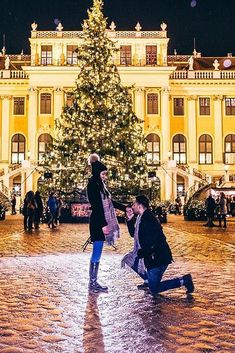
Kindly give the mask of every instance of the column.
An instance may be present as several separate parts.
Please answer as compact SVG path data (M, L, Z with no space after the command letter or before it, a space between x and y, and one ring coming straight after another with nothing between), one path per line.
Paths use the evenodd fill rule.
M23 199L27 191L26 188L26 180L25 182L26 178L26 174L23 170L23 172L21 172L21 198Z
M29 98L28 105L29 103L28 110L28 151L26 151L26 158L27 156L27 152L30 152L31 161L34 162L37 160L36 151L36 146L37 140L36 142L37 122L37 109L38 105L37 98L38 97L36 88L32 87L30 88L29 89Z
M145 91L143 87L137 87L135 90L135 113L139 119L141 119L144 123L145 115L145 101L144 97Z
M33 174L31 169L30 169L26 171L25 176L25 191L27 192L31 190L33 190Z
M222 104L223 96L221 95L217 95L213 96L214 119L214 163L223 163L223 133L222 112Z
M173 170L172 173L172 190L171 199L174 201L177 196L177 172Z
M169 106L169 91L167 87L161 91L161 118L162 142L162 162L167 162L168 160L168 154L171 149L170 138L170 125Z
M11 97L9 96L2 96L2 139L1 143L2 143L1 149L2 153L1 156L2 162L8 163L10 152L9 154L10 146L10 135L9 137L10 129L10 101Z
M62 108L64 104L63 103L63 91L61 87L56 87L54 90L54 110L53 108L54 120L55 120L59 118L62 112Z
M196 130L197 132L196 126L197 128L196 117L196 101L197 97L195 96L191 96L187 98L188 102L188 148L187 155L188 163L191 164L196 164L197 162L197 135Z

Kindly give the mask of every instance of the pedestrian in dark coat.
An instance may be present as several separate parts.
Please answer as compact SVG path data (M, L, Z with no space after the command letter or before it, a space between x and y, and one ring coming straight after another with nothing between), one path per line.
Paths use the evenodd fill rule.
M114 208L118 208L125 211L125 206L111 200L111 196L105 184L107 177L107 167L99 161L99 156L95 154L92 154L89 159L91 166L92 175L88 182L87 189L87 194L91 207L91 212L89 225L90 227L90 236L93 247L92 255L90 261L90 268L89 273L90 277L89 288L93 291L102 291L107 290L107 287L101 286L97 281L99 265L103 247L105 241L112 245L119 236L119 227Z
M136 199L132 206L134 213L140 215L139 229L138 231L140 248L138 251L138 257L144 259L144 263L147 269L149 286L150 291L154 295L167 290L185 286L188 294L194 292L194 287L191 275L189 274L169 280L161 281L162 277L168 266L173 260L171 251L159 222L149 208L149 199L145 196L141 195L136 197Z
M34 219L36 204L35 206L34 193L33 191L29 191L26 195L24 201L23 209L24 221L24 229L27 230L31 231L32 229L32 224Z
M224 193L222 192L221 191L219 202L219 227L222 227L222 221L223 219L224 223L223 227L226 228L227 226L226 222L227 210L227 200Z
M50 213L50 217L48 222L48 226L50 229L50 225L52 228L56 228L55 221L56 223L56 221L57 203L54 192L51 192L48 199L47 204Z
M12 213L12 215L15 215L16 213L16 194L13 194L11 198Z
M206 226L210 227L214 227L216 225L213 223L214 217L214 215L216 207L216 203L212 195L209 195L205 202L207 217L207 222Z
M37 229L39 228L39 226L43 213L43 204L41 196L39 191L36 191L35 194L34 201L35 199L35 203L36 209L35 207L34 224L34 228Z

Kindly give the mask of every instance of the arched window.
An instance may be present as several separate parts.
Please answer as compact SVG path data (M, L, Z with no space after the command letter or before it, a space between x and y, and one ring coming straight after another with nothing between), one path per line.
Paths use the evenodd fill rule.
M150 164L160 164L160 139L158 135L153 133L152 133L146 136L147 143L147 163Z
M49 145L53 142L53 140L50 134L46 133L42 134L41 134L38 139L38 159L39 163L42 162L43 157L44 155L48 150Z
M21 134L16 134L12 137L11 144L11 163L15 164L16 163L21 163L25 158L25 137Z
M199 164L212 164L213 162L213 153L212 140L211 136L207 134L204 134L200 136L199 141Z
M178 134L173 137L173 160L174 160L179 164L185 164L187 163L186 144L186 140L185 136L181 134Z
M235 134L230 134L225 137L224 146L224 163L227 164L235 164Z

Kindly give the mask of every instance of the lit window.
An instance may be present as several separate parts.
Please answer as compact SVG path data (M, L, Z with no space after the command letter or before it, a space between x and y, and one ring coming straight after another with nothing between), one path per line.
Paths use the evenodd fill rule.
M41 46L41 64L44 65L52 65L52 46L48 45L43 45L45 46Z
M77 45L68 45L67 48L67 64L72 65L76 65L78 62L76 48L77 50Z
M199 164L212 164L212 158L213 154L212 145L212 139L210 135L205 134L199 137Z
M224 163L227 164L235 164L235 134L230 134L226 136L225 139L224 143L225 145L224 150L225 148L224 159Z
M200 111L200 115L210 115L210 98L206 97L207 98L199 98L199 105Z
M52 145L53 140L50 134L44 133L46 134L41 134L38 139L38 159L39 163L41 163L45 154L45 153L49 151L49 147L51 143Z
M131 50L131 46L125 45L121 46L120 47L120 65L131 65L132 63L132 57Z
M173 160L174 160L179 164L185 164L187 163L186 146L186 140L185 136L181 134L178 134L174 136L173 141Z
M15 164L16 163L21 163L25 158L25 137L21 134L16 134L12 137L11 146L11 163Z
M153 133L146 136L147 143L147 163L150 164L155 164L159 165L160 163L160 139L158 135Z

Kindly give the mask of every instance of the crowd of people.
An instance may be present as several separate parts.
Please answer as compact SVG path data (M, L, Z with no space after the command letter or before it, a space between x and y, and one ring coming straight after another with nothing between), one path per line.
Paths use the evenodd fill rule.
M108 291L108 288L98 283L98 273L104 242L113 246L115 242L120 236L120 231L115 211L115 208L124 212L125 217L128 230L133 239L133 250L124 256L121 263L122 267L130 267L143 280L142 284L137 287L140 289L148 289L153 296L164 291L181 287L186 287L186 294L191 294L194 290L194 286L192 277L190 273L176 278L165 280L161 280L169 265L173 262L173 256L162 227L154 211L150 210L149 200L146 196L142 195L137 196L132 205L125 205L113 200L106 184L108 173L107 167L100 161L98 156L94 154L90 160L91 176L88 181L87 188L87 195L91 210L89 221L89 232L92 249L89 268L89 291L94 292ZM38 230L45 209L50 213L47 222L49 228L55 228L58 224L61 213L62 203L61 198L55 192L51 192L44 206L42 198L39 191L28 191L24 200L22 212L24 217L24 229L30 232L33 228ZM215 226L214 221L216 217L219 223L218 227L227 227L226 218L228 211L228 200L222 191L216 200L210 194L205 203L208 220L206 226L211 227ZM181 214L182 203L179 196L175 201L177 214ZM15 200L12 201L12 215L15 211Z
M213 227L217 226L214 222L218 220L218 227L222 228L222 222L223 224L223 228L227 228L227 216L231 211L231 205L234 200L235 202L235 198L228 198L226 197L224 192L221 192L219 196L215 198L213 198L211 194L208 196L205 202L206 211L207 217L207 223L203 226Z
M24 229L28 231L32 231L32 229L39 229L39 225L42 220L44 212L44 210L47 215L49 212L48 221L48 228L55 228L59 223L60 216L61 212L62 202L60 196L55 194L54 192L51 192L47 201L45 207L44 206L42 198L39 191L34 192L29 190L26 195L24 200L22 209L22 213L24 217Z

